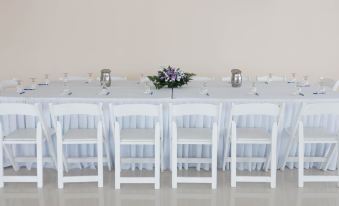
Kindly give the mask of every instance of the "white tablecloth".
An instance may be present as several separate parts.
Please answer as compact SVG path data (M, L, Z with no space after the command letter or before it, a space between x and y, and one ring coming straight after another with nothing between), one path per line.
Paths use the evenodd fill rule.
M164 162L165 168L169 168L170 146L168 123L168 103L175 103L201 102L210 103L223 103L223 109L219 140L219 168L222 164L224 145L230 108L232 103L261 102L286 103L280 135L278 139L278 156L280 165L288 138L282 129L291 127L302 102L339 102L339 93L333 92L328 89L325 95L316 95L312 93L320 89L318 85L302 88L303 96L293 94L296 90L295 84L288 84L284 82L267 84L263 83L257 83L258 96L250 94L251 85L245 82L241 88L233 88L228 84L224 82L212 81L207 83L209 96L200 94L202 82L193 82L181 88L174 90L174 98L171 100L171 90L166 88L159 90L155 90L153 95L145 94L143 85L133 81L114 81L110 90L110 95L99 95L101 89L98 82L87 84L83 82L70 82L67 87L72 91L72 95L61 95L65 87L62 82L53 82L48 86L38 86L37 90L28 91L24 94L17 94L15 88L9 88L1 92L0 102L12 102L41 103L45 121L50 127L51 123L47 103L85 102L92 103L104 103L105 124L107 128L110 140L111 156L114 154L112 133L109 121L108 103L120 104L125 103L150 103L157 104L162 103L164 107ZM20 117L6 117L2 119L5 134L18 128L31 127L35 126L32 119ZM335 133L339 126L333 117L312 117L305 120L307 126L322 126ZM130 117L121 120L123 127L138 128L151 127L154 121L150 118L140 117ZM210 155L209 147L195 146L178 147L178 155L198 157ZM65 128L78 127L94 127L94 120L89 118L73 116L63 120ZM178 119L178 126L210 127L210 119L198 117L191 117ZM238 156L264 156L267 151L265 146L239 146ZM261 117L247 117L239 120L239 126L261 126L269 129L271 120ZM122 155L141 156L150 156L154 153L152 148L139 146L122 149ZM95 155L95 146L71 146L66 149L70 156ZM319 145L317 146L307 146L305 150L306 154L321 155L328 149L328 145ZM15 148L18 155L33 155L35 150L31 147L24 146ZM251 164L252 169L260 169L262 164ZM248 168L248 164L239 164L239 169ZM330 169L335 169L335 161L331 161ZM318 165L311 163L304 166L307 168ZM295 146L292 153L297 154ZM149 164L142 167L150 168ZM293 164L287 164L291 169ZM137 164L131 167L141 166ZM203 167L208 169L207 164Z

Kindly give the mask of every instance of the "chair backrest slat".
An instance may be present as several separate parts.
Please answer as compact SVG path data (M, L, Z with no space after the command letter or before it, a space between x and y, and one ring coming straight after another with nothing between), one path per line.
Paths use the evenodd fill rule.
M54 105L50 104L50 108L51 112L54 116L58 116L75 115L85 115L98 116L102 116L102 105L100 104L77 103L65 103L67 104L62 104Z
M339 115L339 103L315 103L313 104L305 104L302 109L302 116L315 115Z
M232 110L231 112L232 116L252 115L260 115L275 116L275 117L279 116L280 112L280 108L278 105L269 103L250 103L246 104L240 104L234 105L232 106Z
M206 116L217 117L219 116L221 111L220 112L221 105L209 104L191 103L193 104L183 104L171 105L171 112L173 117L183 116L192 115L199 115Z
M112 105L111 103L110 108L111 112L114 117L133 116L148 116L159 117L161 113L162 105L142 104L132 104Z
M20 103L0 103L0 115L18 115L31 116L38 117L40 116L38 107L35 105Z

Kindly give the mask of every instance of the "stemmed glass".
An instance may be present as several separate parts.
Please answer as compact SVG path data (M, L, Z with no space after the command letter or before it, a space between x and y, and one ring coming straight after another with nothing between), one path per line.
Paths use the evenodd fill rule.
M268 82L267 80L268 83L272 82L273 74L271 73L269 73L268 78Z
M33 77L29 79L31 79L31 89L33 90L37 89L36 80L37 79Z
M17 93L22 94L24 93L24 91L22 87L22 81L21 80L17 80L17 88L16 86Z
M152 86L151 88L150 82L146 81L144 83L144 89L145 87L144 93L146 94L153 95Z
M320 77L319 86L320 84L320 89L318 93L319 94L326 94L325 80L324 77Z
M72 93L68 85L68 73L64 73L63 84L64 89L62 94L65 95L71 95Z
M296 83L297 79L296 81L296 73L291 73L291 79L287 82L290 83Z
M145 82L145 75L142 73L141 73L139 78L139 82L138 80L137 84L141 84L141 83Z
M305 74L304 79L303 86L309 86L308 76L306 75Z
M92 80L93 74L94 73L88 73L88 76L87 83L91 83L93 79Z
M49 85L50 81L49 80L49 74L46 74L44 75L45 79L45 85Z
M207 86L207 82L204 81L202 84L200 92L200 94L209 96L208 87Z

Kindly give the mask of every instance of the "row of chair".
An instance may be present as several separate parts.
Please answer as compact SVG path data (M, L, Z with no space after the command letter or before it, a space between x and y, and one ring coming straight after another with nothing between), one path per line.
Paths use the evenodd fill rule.
M38 187L43 187L43 143L47 142L52 161L56 164L58 176L58 188L63 188L64 183L83 182L97 182L98 187L103 187L103 164L107 163L110 171L111 165L109 143L109 136L105 127L102 108L101 104L72 103L62 104L50 104L51 119L54 130L47 127L38 105L15 103L0 103L0 116L19 115L36 117L36 128L29 129L27 128L5 133L0 122L0 188L7 182L36 182ZM236 187L237 182L269 182L272 188L276 187L277 144L278 130L284 108L284 105L280 105L268 103L250 103L246 104L236 104L232 106L225 143L224 164L231 163L231 186ZM160 173L163 160L163 110L162 105L144 104L129 104L115 105L109 104L111 124L114 134L115 189L119 189L122 183L153 183L156 189L160 189ZM217 154L218 138L220 130L222 106L213 104L180 104L170 105L170 121L172 185L175 189L178 183L210 183L214 190L217 186ZM333 151L339 151L338 136L330 133L320 128L312 129L303 127L302 117L312 115L339 115L339 103L318 103L316 104L305 104L301 110L297 128L292 133L292 137L296 136L298 140L292 143L299 143L299 155L297 159L299 163L299 187L303 187L303 182L313 182L326 181L339 182L339 174L334 176L305 176L303 166L307 160L304 156L304 145L323 143L334 144ZM33 161L37 163L37 176L4 176L4 152L8 158L14 169L17 170L16 163L20 161ZM154 165L154 177L121 177L121 165L127 163L145 163ZM177 167L179 163L211 164L211 173L210 177L196 177L178 176ZM97 162L98 175L88 176L64 176L64 171L68 172L68 163L77 162ZM177 152L178 145L207 145L211 147L211 153L209 158L188 158L178 157ZM270 176L237 176L237 162L258 162L265 163L265 170L270 169ZM122 157L120 149L124 145L149 145L154 147L154 157L140 158ZM67 157L64 151L64 145L85 145L96 145L96 157L88 157L84 159ZM238 144L245 145L252 144L268 145L270 149L266 157L237 157L237 148ZM93 129L86 128L66 129L63 118L71 115L80 115L92 116L96 122ZM153 128L142 128L136 129L124 128L119 119L132 116L146 116L155 118ZM267 116L272 120L268 128L244 128L237 126L237 121L240 117L249 116ZM183 128L177 126L177 118L196 115L211 118L211 122L203 128ZM15 157L9 146L13 144L27 144L36 145L36 159ZM309 161L323 161L326 157L309 158ZM56 135L56 156L52 139ZM227 149L230 145L230 155Z

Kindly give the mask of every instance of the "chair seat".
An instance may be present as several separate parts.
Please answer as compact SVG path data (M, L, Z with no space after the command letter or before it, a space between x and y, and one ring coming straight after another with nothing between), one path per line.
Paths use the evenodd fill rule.
M69 129L64 135L64 144L68 144L77 143L81 144L82 143L96 143L97 141L97 129Z
M178 128L177 137L177 143L180 144L212 144L212 129L206 128Z
M5 142L3 143L13 142L32 143L36 143L36 129L34 128L30 129L20 129L16 130L8 135L4 137L3 141Z
M267 144L271 143L271 134L269 133L265 130L261 128L237 128L236 131L237 139L237 143L242 144L247 144L245 143L251 144L255 143L260 144Z
M121 129L120 134L120 140L121 144L154 144L155 142L155 129Z
M329 133L326 129L322 128L312 128L304 127L304 141L307 143L335 143L338 141L339 137L338 135ZM287 130L286 128L286 132L290 137L293 129L289 128ZM296 138L298 138L298 133L298 131L297 130L295 135L297 136Z
M329 133L326 129L320 128L304 128L304 139L305 143L334 143L338 142L339 137L338 135Z

